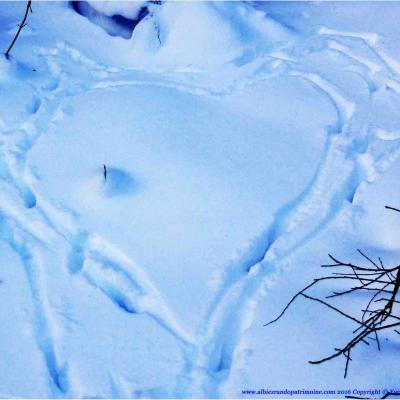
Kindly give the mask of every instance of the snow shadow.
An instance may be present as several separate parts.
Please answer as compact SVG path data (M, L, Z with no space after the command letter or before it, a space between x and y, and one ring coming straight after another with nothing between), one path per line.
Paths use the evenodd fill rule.
M126 39L130 39L134 29L139 22L149 14L147 7L142 7L136 17L131 19L118 14L110 16L105 15L101 13L94 8L86 1L74 0L69 3L71 8L80 15L86 17L93 23L101 27L111 36L118 36Z
M132 194L137 191L139 186L135 179L127 172L119 168L113 167L107 167L107 178L102 182L101 189L102 194L106 197L109 198L120 196L124 196Z

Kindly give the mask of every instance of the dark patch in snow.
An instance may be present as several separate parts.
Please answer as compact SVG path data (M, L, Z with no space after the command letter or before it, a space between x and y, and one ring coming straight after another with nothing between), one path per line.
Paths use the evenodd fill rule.
M36 96L35 95L31 102L27 107L27 111L32 114L34 114L38 112L41 105L41 101L40 97Z
M131 302L121 290L112 283L103 281L98 283L98 288L117 306L123 311L132 314L136 314L137 312Z
M20 188L20 192L22 196L24 203L25 207L30 208L31 208L35 207L37 202L36 197L32 191L27 187L26 188L25 186Z
M88 232L82 232L72 237L70 242L71 246L71 250L68 257L67 264L68 269L71 274L77 273L77 272L81 271L84 265L85 257L85 248L88 237Z
M220 358L218 363L215 369L216 372L219 373L225 371L229 371L231 364L232 358L225 352L224 347L221 350Z
M103 181L103 185L102 190L104 195L109 198L119 196L123 196L131 194L138 188L138 184L129 173L121 169L113 167L107 167L107 180Z
M113 299L116 304L124 311L131 314L135 314L136 312L136 310L130 305L129 305L123 297L115 295Z
M136 17L131 19L118 14L110 16L107 16L99 12L88 3L86 1L74 0L69 3L73 10L79 14L89 19L93 23L101 27L111 36L118 36L126 39L130 39L137 24L149 14L149 11L147 7L142 7Z

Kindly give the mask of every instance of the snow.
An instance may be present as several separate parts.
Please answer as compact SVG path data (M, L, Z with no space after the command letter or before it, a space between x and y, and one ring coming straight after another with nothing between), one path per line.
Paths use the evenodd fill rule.
M135 2L129 1L100 1L87 1L91 6L102 14L109 16L120 15L126 18L132 19L136 19L141 9L146 6L147 1L139 1Z
M252 6L245 3L213 2L167 2L161 6L140 23L132 35L131 52L135 65L144 66L148 69L160 70L182 68L199 70L218 68L219 72L222 65L232 62L248 62L255 54L276 48L280 48L283 44L292 39L292 34L284 27L273 20L266 18L264 12L254 10Z
M160 4L103 1L89 3L102 16L96 19L79 15L66 2L38 2L8 60L0 58L0 247L3 263L0 269L1 323L0 394L4 397L58 397L247 398L241 390L382 388L398 386L398 338L388 334L380 354L365 345L354 354L348 378L344 380L342 358L314 367L307 360L318 358L345 341L353 326L334 314L299 300L280 323L264 327L297 291L322 274L319 267L331 253L357 261L356 247L395 266L398 262L400 217L383 206L399 206L400 139L398 111L400 90L398 3L292 3L168 2ZM25 4L0 2L0 47L5 48L12 38ZM104 25L115 14L135 21L144 4L149 12L135 27L131 37L111 36ZM354 311L361 307L360 299L354 301ZM107 165L107 180L103 175L103 165Z

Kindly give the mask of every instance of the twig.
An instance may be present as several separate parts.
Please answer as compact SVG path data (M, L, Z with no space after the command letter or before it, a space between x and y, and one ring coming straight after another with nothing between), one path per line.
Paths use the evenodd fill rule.
M388 209L398 212L400 212L400 209L395 208L390 206L385 206L386 209Z
M28 0L24 16L22 21L19 25L19 28L12 42L5 53L5 57L8 58L9 58L9 54L17 39L19 35L22 30L26 25L26 22L29 11L32 12L32 6L31 8L32 0Z

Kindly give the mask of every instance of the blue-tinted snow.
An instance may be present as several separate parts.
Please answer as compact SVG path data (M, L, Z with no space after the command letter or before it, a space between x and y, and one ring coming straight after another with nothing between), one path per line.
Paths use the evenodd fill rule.
M389 335L380 354L366 346L355 353L348 379L343 381L343 361L339 359L321 366L311 366L306 361L324 355L345 340L352 327L336 316L300 301L280 323L266 329L262 325L278 313L293 293L316 277L328 251L354 260L357 246L391 264L397 263L399 218L385 211L384 204L399 205L399 117L400 83L398 3L250 3L208 2L151 4L149 14L135 29L131 39L113 37L63 3L37 2L9 60L0 59L0 229L2 262L0 287L2 334L0 344L0 395L7 397L242 397L241 389L272 389L374 387L395 386L398 380L397 339ZM23 3L1 3L0 8L0 47L5 49L25 8ZM140 3L91 3L107 17L116 15L134 19ZM103 175L103 163L108 167L107 181Z

